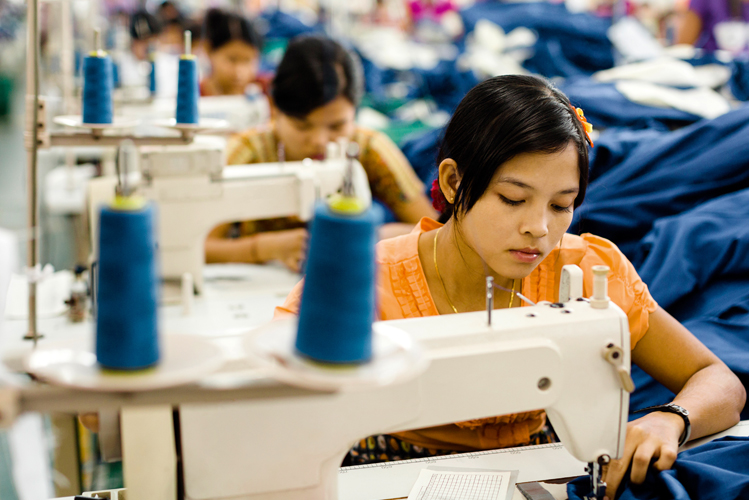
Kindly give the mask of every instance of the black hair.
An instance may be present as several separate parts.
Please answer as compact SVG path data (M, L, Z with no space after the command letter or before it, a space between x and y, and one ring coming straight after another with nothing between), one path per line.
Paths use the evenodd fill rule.
M203 37L203 23L199 21L191 20L187 20L185 23L185 30L191 32L191 38L193 46Z
M181 26L185 24L185 19L183 14L175 2L168 0L161 3L157 9L156 14L164 25L169 25L176 24Z
M130 35L133 40L144 40L152 36L158 35L161 31L161 24L157 18L146 10L139 10L132 15L130 21Z
M228 12L214 8L207 11L204 21L203 34L209 45L211 50L216 50L229 43L236 40L244 42L260 50L262 49L263 41L262 37L250 21L244 17L235 13Z
M272 86L271 94L276 107L284 114L298 118L304 118L315 109L332 101L339 96L343 96L356 107L360 102L363 91L363 80L361 64L356 55L331 39L320 36L303 35L292 40L289 44L277 70Z
M549 153L562 152L572 140L577 147L580 178L578 194L574 202L575 209L583 202L588 182L588 139L583 125L568 98L545 79L531 76L507 75L489 79L474 87L462 100L456 109L445 131L438 158L438 165L448 157L456 162L461 179L453 205L448 204L440 220L444 221L454 214L459 215L469 212L487 189L496 171L501 165L522 153Z

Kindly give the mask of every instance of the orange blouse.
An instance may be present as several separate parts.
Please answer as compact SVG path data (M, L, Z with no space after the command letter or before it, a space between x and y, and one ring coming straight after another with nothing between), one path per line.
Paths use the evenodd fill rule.
M576 264L584 271L583 294L591 297L593 280L592 265L607 265L610 269L608 291L609 296L628 316L632 348L648 332L649 316L658 306L630 262L611 241L589 234L580 236L565 234L560 244L522 282L522 293L533 302L557 300L561 270L564 265ZM377 248L379 319L386 320L438 315L418 254L418 242L421 234L440 227L439 223L424 217L411 234L378 242ZM480 419L399 433L399 437L413 444L430 448L463 451L509 447L529 443L531 435L541 430L545 423L545 413L540 410L530 412ZM303 285L300 281L288 296L283 306L276 308L275 318L298 313Z

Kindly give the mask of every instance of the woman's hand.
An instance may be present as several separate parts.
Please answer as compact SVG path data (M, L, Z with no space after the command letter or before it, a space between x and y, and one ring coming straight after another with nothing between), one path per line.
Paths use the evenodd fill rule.
M303 228L298 229L286 230L261 233L257 235L256 248L257 257L260 262L266 262L272 260L279 260L292 271L299 272L301 263L305 259L306 255L308 236L307 230Z
M746 402L746 393L739 379L712 353L682 325L659 306L649 317L649 329L632 351L632 362L637 365L675 394L674 403L688 410L691 429L691 438L695 439L722 431L739 422L740 412ZM679 440L684 430L684 422L679 415L665 412L654 412L628 424L626 442L622 459L611 463L604 476L607 483L607 496L612 500L631 462L632 464L631 480L635 483L641 483L645 478L650 462L656 458L655 467L660 470L666 470L672 466L676 458Z
M614 499L618 489L630 464L632 465L630 477L632 483L639 484L645 480L651 462L655 459L654 467L661 471L671 469L677 457L679 440L684 430L684 420L677 414L656 411L628 424L625 446L622 458L618 460L613 460L605 470L604 479L607 484L606 494L609 499Z

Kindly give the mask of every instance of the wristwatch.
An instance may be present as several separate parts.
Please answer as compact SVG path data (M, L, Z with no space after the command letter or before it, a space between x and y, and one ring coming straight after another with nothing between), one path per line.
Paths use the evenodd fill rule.
M634 411L631 413L637 413L655 411L659 411L677 414L683 419L685 427L679 441L679 448L688 441L691 433L691 427L688 410L680 406L673 403L667 403L669 404L658 405L645 408Z

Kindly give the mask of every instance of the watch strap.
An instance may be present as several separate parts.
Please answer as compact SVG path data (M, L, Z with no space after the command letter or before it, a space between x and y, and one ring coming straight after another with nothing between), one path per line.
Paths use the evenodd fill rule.
M637 413L657 411L672 413L678 415L683 419L685 427L679 441L679 448L689 440L691 433L691 424L689 418L689 412L684 408L673 403L667 403L669 404L656 405L633 411L632 414Z

